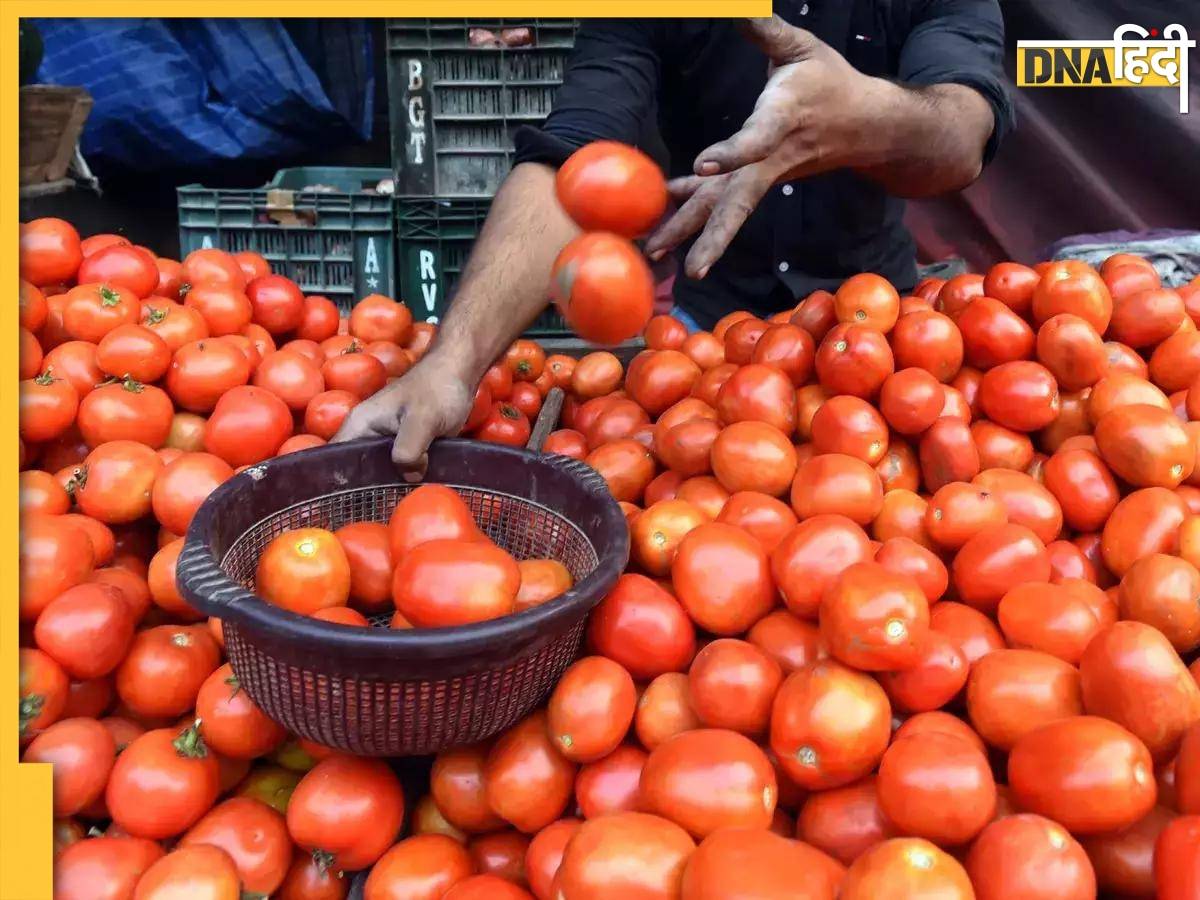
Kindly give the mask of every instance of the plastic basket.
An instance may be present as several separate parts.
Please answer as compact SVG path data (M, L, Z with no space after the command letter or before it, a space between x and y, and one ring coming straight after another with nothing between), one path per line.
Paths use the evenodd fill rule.
M520 125L539 125L550 112L555 92L562 81L578 23L570 19L482 20L390 20L387 25L389 95L393 163L399 196L493 196L512 164L513 134ZM470 46L469 37L472 28L484 28L497 33L506 28L528 28L531 43L518 47Z
M386 168L301 167L280 170L269 184L257 189L212 189L193 184L177 188L181 254L207 246L235 252L247 249L262 254L276 271L295 280L306 294L324 294L347 312L355 301L373 292L396 297L393 196L372 192L380 181L392 176ZM310 190L321 185L335 190Z
M268 715L302 737L351 753L380 756L419 755L486 739L513 725L540 703L579 652L588 612L609 592L627 562L629 545L624 517L599 474L583 463L564 457L458 439L436 441L430 449L427 480L453 485L467 501L483 531L518 558L557 558L571 571L576 584L559 599L512 616L462 627L403 631L335 625L304 617L267 604L251 592L258 555L277 534L297 527L337 528L352 521L387 521L394 506L414 486L400 483L390 459L390 439L329 445L269 460L240 474L215 490L196 513L176 568L182 594L201 612L222 618L226 650L241 685Z
M491 199L398 198L396 202L397 221L399 286L401 295L417 319L439 321L455 292L469 253L487 215ZM548 307L527 332L530 336L552 337L571 335L570 329L553 307Z

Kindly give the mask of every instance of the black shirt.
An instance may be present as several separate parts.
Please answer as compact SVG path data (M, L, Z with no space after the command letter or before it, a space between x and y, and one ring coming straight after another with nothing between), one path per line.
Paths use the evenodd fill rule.
M697 153L736 131L748 117L766 81L767 57L738 33L733 20L679 20L593 20L583 23L553 110L541 129L524 128L517 132L515 162L537 161L559 166L576 147L597 139L614 139L639 146L662 161L671 177L690 173ZM790 307L816 288L832 288L860 270L878 272L904 290L915 282L914 242L902 223L904 204L875 183L844 169L772 188L703 281L690 280L680 270L674 299L705 328L732 309L747 308L762 316ZM790 23L807 29L839 51L861 72L913 85L959 83L976 89L994 108L995 126L984 155L987 161L1012 123L1012 107L1003 82L1003 24L997 0L775 0L775 12Z

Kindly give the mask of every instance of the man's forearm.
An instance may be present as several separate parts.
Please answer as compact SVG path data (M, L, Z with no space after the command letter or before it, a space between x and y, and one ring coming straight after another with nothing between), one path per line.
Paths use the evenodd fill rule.
M515 168L497 193L484 226L472 250L455 297L442 322L430 355L473 386L492 362L531 324L547 303L551 267L558 253L580 231L558 205L554 192L555 170L539 163L524 163Z
M908 198L923 197L961 189L975 180L981 171L984 147L994 128L994 115L988 102L975 90L959 84L943 84L924 87L907 87L880 79L870 79L869 105L877 124L873 151L866 152L877 157L853 168L879 182L893 195Z

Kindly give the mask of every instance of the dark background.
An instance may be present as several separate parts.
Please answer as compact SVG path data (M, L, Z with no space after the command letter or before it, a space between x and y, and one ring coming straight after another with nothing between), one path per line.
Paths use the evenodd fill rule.
M958 195L910 204L908 220L918 242L920 262L963 256L977 270L1003 258L1035 262L1047 246L1065 236L1117 230L1143 231L1155 228L1200 228L1200 51L1191 51L1191 113L1178 114L1178 89L1013 88L1018 124L978 183ZM103 198L80 192L21 203L22 219L58 214L75 222L83 234L116 230L169 256L178 253L175 185L198 182L211 187L245 187L263 185L281 167L296 165L390 165L386 62L382 19L371 23L374 46L374 125L371 140L314 147L305 152L267 159L229 161L208 169L157 170L153 174L94 166L104 189ZM1003 0L1010 76L1018 39L1109 39L1117 26L1126 22L1157 28L1181 22L1195 39L1200 33L1200 7L1191 3L1108 0Z

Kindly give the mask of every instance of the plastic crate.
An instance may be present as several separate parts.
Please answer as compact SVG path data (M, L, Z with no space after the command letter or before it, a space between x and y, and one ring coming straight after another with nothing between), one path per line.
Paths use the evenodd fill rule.
M399 198L396 203L400 294L418 320L439 321L455 292L469 253L486 217L491 200L482 199ZM571 333L565 322L550 306L535 322L526 333L532 336L563 336Z
M519 126L541 124L549 113L575 39L576 19L499 20L388 20L387 29L389 94L393 165L395 169L398 196L491 197L511 167L514 133ZM504 28L529 28L532 43L518 47L470 46L469 35L471 28L485 28L498 35Z
M262 254L274 270L295 280L306 294L323 294L347 311L355 301L373 292L397 297L394 258L394 196L373 192L376 185L393 174L384 168L303 167L280 170L269 184L257 189L212 189L193 184L177 188L181 255L208 246L233 252L248 250ZM317 186L330 187L332 191L307 190Z

